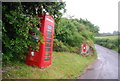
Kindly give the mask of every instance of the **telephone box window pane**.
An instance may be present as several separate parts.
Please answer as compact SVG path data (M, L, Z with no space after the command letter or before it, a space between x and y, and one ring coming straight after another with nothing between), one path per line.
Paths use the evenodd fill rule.
M47 30L47 33L52 33L52 30Z
M52 30L52 26L48 25L48 27L47 25L48 29Z
M46 47L50 47L50 44L46 44Z
M38 35L37 37L36 33L32 33L33 37L33 41L38 42L39 40L38 39Z
M50 51L50 48L46 48L46 51Z
M46 57L45 60L46 61L50 60L50 57Z
M51 42L51 39L46 39L47 42Z
M45 56L50 56L50 53L45 53Z
M48 34L47 36L48 38L52 38L52 35Z

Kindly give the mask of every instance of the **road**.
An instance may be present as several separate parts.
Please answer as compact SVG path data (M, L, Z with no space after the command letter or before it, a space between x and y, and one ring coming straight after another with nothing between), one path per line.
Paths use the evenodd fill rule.
M95 46L98 56L97 60L91 65L87 68L86 67L86 72L78 77L78 79L118 79L118 53L109 49L106 48L99 45L94 44L96 45Z

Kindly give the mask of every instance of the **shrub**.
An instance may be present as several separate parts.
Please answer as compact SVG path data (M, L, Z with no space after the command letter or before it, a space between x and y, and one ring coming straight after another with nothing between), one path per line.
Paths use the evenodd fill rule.
M120 44L120 38L113 39L109 38L105 37L107 38L97 38L95 39L95 43L103 46L111 49L114 49L120 53L120 47L119 42ZM119 50L116 50L117 49Z

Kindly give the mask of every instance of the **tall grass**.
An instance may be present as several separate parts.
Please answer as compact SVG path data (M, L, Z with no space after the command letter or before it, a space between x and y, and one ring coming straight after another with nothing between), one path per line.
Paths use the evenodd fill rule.
M52 65L46 68L42 69L35 67L27 66L26 64L22 63L11 63L14 65L7 67L10 68L4 71L6 72L3 72L3 79L73 79L77 78L77 77L79 74L84 72L84 69L96 59L96 55L93 56L83 57L75 53L63 52L54 52L53 55L53 60Z

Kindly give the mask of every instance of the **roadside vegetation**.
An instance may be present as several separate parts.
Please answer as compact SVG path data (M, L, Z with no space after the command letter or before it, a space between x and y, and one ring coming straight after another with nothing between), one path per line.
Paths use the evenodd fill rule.
M20 61L10 63L14 66L5 67L2 69L4 69L3 71L5 70L5 72L3 72L3 76L4 79L73 79L77 78L77 77L79 74L84 72L84 69L96 59L96 54L95 56L91 56L85 57L78 55L80 54L65 52L54 52L53 55L53 61L52 65L46 68L42 69L40 69L36 67L32 67L28 66L23 62L18 62Z
M80 51L81 44L85 43L87 44L94 49L94 37L97 32L98 34L98 27L91 23L90 21L82 19L72 19L74 18L69 19L65 18L61 18L60 22L59 22L57 27L55 28L55 32L54 47L54 51L65 51L72 52L76 52L76 53Z
M8 3L6 2L1 5L3 5L2 9L3 13L2 18L3 23L2 26L2 31L3 55L3 70L4 70L3 74L3 78L10 79L12 78L17 79L26 79L24 78L33 79L56 79L77 78L77 77L80 73L84 72L85 67L86 67L93 62L96 58L97 57L95 53L94 43L95 35L98 34L99 28L99 27L93 24L89 21L86 19L76 19L71 17L69 18L62 18L63 10L64 12L66 11L65 6L65 2L61 2L41 3L40 2L36 3L19 3L21 2L13 3L15 2ZM35 48L32 50L38 50L38 43L32 42L33 40L32 36L29 32L29 30L34 30L39 37L40 42L44 41L41 35L41 34L37 29L39 22L35 12L44 14L46 12L53 16L55 20L55 31L53 49L53 62L52 66L42 69L40 69L36 67L27 66L25 63L25 58L26 54L28 51L28 46L33 47ZM85 43L89 45L93 50L93 56L82 57L80 54L81 43L82 44ZM38 11L36 10L38 7ZM45 11L42 10L44 9Z
M120 35L116 35L118 36L103 36L95 37L95 43L103 46L111 49L116 51L120 53Z

